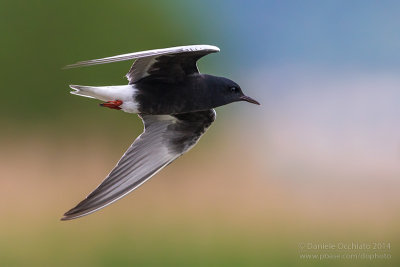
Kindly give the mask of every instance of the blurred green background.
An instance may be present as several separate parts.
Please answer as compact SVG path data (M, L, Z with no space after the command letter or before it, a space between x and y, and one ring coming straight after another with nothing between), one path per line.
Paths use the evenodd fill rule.
M0 1L1 63L0 203L0 266L399 266L400 226L400 137L399 75L400 65L399 4L395 1L205 1ZM124 62L62 71L63 66L79 61L144 50L191 44L207 44L219 46L222 52L203 58L198 64L202 72L231 78L240 84L245 93L261 102L261 107L239 102L219 109L217 121L192 151L169 166L141 188L107 208L81 219L65 222L58 221L62 214L86 196L106 176L129 145L143 129L137 116L99 107L96 100L69 95L68 84L99 85L115 85L128 83L124 77L132 62ZM303 248L301 244L390 242L391 247L380 250L324 250ZM390 259L308 259L303 255L350 255L358 253L390 255Z

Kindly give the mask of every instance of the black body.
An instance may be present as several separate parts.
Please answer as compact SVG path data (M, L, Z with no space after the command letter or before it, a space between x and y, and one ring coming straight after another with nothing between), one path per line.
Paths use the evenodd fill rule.
M166 114L176 114L207 110L233 102L238 101L242 101L241 97L244 96L239 86L234 82L226 78L203 74L196 73L187 76L182 80L163 79L165 77L151 76L146 77L133 84L138 91L135 98L136 102L139 103L139 109L140 113L157 115Z

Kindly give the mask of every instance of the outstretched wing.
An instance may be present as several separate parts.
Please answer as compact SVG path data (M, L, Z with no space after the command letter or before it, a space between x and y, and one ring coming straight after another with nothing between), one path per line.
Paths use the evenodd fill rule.
M171 78L179 80L186 75L188 75L199 72L196 65L197 60L210 53L216 52L220 51L218 47L207 45L192 45L190 46L184 46L152 50L132 53L97 59L79 62L67 66L64 68L70 68L95 65L127 60L136 59L129 72L126 75L130 85L143 78L151 75L155 77Z
M207 129L215 119L216 114L214 110L210 110L195 112L173 115L141 115L145 127L143 133L136 139L104 181L89 195L75 207L64 214L63 220L69 220L84 216L96 211L121 198L138 187L167 165L194 146L201 136Z

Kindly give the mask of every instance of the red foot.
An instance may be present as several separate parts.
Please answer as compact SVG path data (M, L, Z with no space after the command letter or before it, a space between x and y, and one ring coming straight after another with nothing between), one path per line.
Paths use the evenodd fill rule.
M108 101L104 103L100 104L100 106L104 107L108 107L108 108L120 110L121 108L118 106L122 105L123 102L120 100L117 100L113 101Z

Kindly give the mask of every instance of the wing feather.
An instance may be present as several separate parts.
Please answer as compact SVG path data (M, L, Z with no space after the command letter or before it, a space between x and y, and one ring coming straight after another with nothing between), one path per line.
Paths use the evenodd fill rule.
M126 76L130 84L134 83L143 78L151 74L154 75L184 75L191 74L194 72L198 72L196 64L196 61L207 54L220 51L219 47L208 45L192 45L190 46L183 46L151 50L131 53L98 59L82 61L63 67L67 69L71 68L101 64L136 59Z
M104 181L91 193L75 207L64 214L63 220L68 220L78 218L94 212L108 205L121 198L138 187L167 165L194 146L201 136L215 119L215 110L208 110L176 115L143 115L141 116L145 126L144 132L136 139Z
M167 48L150 50L130 53L113 56L104 58L82 61L72 64L65 66L65 68L73 68L85 66L89 66L108 63L114 62L123 61L134 59L149 57L160 55L172 54L176 54L188 52L204 51L215 52L219 52L220 50L218 47L209 45L191 45L189 46L182 46Z

